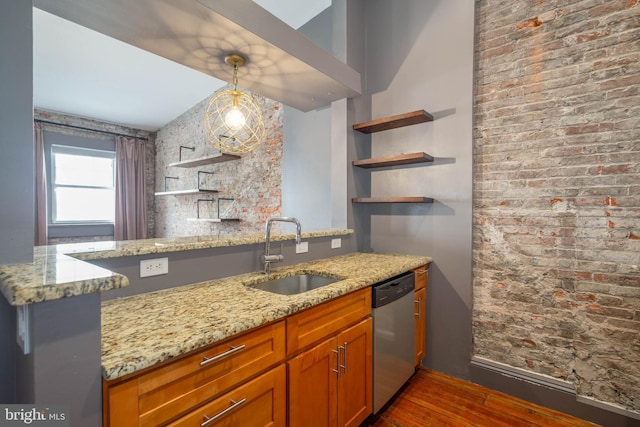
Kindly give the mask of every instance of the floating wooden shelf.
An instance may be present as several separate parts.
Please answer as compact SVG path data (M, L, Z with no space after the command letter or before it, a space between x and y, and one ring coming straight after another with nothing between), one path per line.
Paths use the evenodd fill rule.
M218 163L240 159L242 156L223 153L215 155L203 157L171 163L167 166L189 168L197 167L206 165L211 164Z
M409 164L420 163L433 162L433 157L423 152L419 153L412 153L376 158L361 160L356 160L352 162L353 166L365 168L374 168L392 166Z
M195 189L190 189L188 190L178 190L172 191L156 192L154 196L180 195L201 194L218 193L218 190Z
M368 134L397 128L422 123L432 121L434 119L432 115L424 110L418 110L416 111L389 117L356 124L353 125L353 130Z
M352 198L352 203L433 203L434 200L432 198L424 197L375 197L373 198Z
M241 220L238 218L187 218L187 221L202 222L216 223L227 222L238 222Z

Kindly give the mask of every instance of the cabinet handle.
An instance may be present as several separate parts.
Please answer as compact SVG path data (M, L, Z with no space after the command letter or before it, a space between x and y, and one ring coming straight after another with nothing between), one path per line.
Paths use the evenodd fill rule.
M342 349L344 353L343 362L343 364L338 366L344 370L344 373L346 376L347 372L347 367L348 363L347 359L348 355L347 350L347 342L344 342L343 346L339 346L338 349Z
M426 274L428 271L428 269L425 269L421 270L415 271L416 274L421 275Z
M341 368L340 361L340 347L339 346L337 350L331 350L332 352L337 354L337 356L336 369L332 369L332 371L336 373L339 380L340 376L340 366Z
M208 364L221 359L234 353L242 350L246 347L243 343L242 345L235 347L236 346L231 346L229 350L217 355L210 358L204 357L202 362L200 362L200 366L202 367Z
M419 297L418 300L414 300L414 303L416 303L418 307L417 313L414 313L414 315L418 317L419 320L421 317L421 297Z
M227 408L212 417L208 417L207 415L202 415L205 419L205 421L199 425L203 427L207 426L210 423L223 416L246 402L246 398L243 398L240 400L236 402L232 398L230 402L231 404L232 405Z

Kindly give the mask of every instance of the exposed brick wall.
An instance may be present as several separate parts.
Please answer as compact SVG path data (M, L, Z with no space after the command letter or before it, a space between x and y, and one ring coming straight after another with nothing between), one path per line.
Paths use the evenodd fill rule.
M476 34L474 173L474 291L473 330L475 355L573 382L578 394L640 412L640 6L638 0L521 0L482 0L477 3Z
M180 190L196 188L198 170L213 172L213 175L201 174L201 188L220 190L217 195L204 194L173 196L157 196L155 201L156 237L167 237L209 235L217 235L222 237L263 233L267 217L279 216L282 203L281 188L282 184L283 119L281 104L254 93L254 98L260 104L267 129L265 140L253 151L242 155L241 159L193 168L168 167L168 163L179 161L179 146L195 147L195 151L182 150L182 160L197 158L219 152L205 140L203 122L209 96L159 130L156 139L156 191L163 191L164 176L178 176L180 180L167 180L167 190ZM221 217L240 218L240 222L206 223L187 220L197 216L197 199L216 199L219 197L234 198L233 202L223 201L221 205ZM201 203L200 216L204 218L217 218L215 203Z

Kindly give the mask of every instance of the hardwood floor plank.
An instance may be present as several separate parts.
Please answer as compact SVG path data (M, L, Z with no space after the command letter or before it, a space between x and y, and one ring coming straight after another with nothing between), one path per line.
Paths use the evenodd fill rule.
M442 426L450 426L471 427L475 425L466 421L461 417L455 413L451 414L440 410L436 407L431 405L419 405L400 396L384 411L381 417L395 427Z
M539 406L533 406L527 402L519 400L508 395L501 395L497 391L496 394L490 396L487 400L487 406L502 411L511 413L526 414L530 419L540 423L544 422L545 426L553 427L558 426L593 427L595 424L582 420L576 418L563 413Z
M497 391L426 369L419 369L399 393L378 416L363 423L361 427L426 427L430 426L479 427L530 427L534 426L555 427L594 427L594 424L551 409L545 408Z

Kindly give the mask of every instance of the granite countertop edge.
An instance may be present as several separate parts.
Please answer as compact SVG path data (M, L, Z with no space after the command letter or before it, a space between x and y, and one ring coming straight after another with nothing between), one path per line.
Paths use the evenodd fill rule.
M102 302L102 363L103 377L109 381L133 374L141 370L278 320L305 309L357 290L431 262L431 257L394 254L364 253L357 252L349 254L274 269L268 278L272 279L299 274L317 274L337 278L337 282L314 290L291 296L279 295L251 287L266 280L266 276L259 272L251 273L203 282L155 292Z
M20 264L0 265L0 290L10 305L18 306L105 291L129 286L128 277L91 264L86 261L212 248L264 243L264 236L252 235L233 238L220 238L216 236L200 236L160 239L76 243L34 247L33 262ZM351 229L331 229L303 233L303 238L311 238L346 235L354 233ZM279 234L273 236L272 241L281 241L295 238L294 234Z

